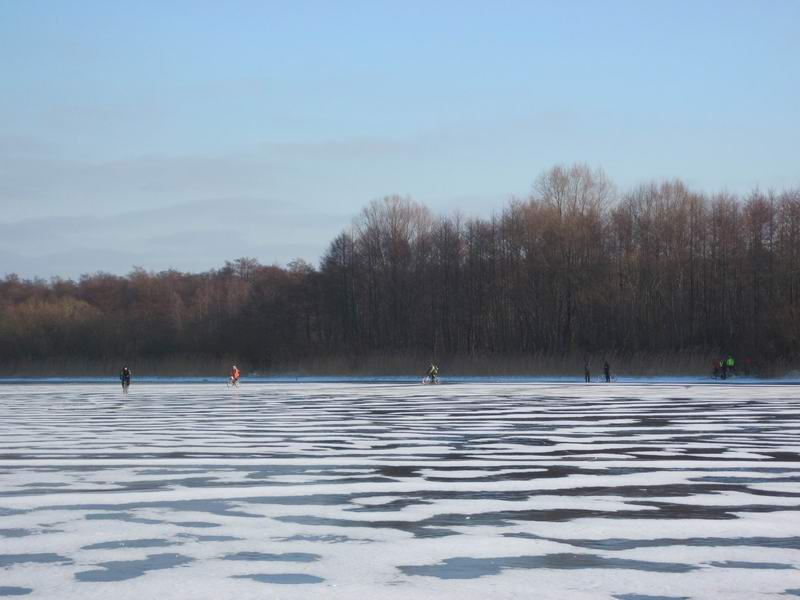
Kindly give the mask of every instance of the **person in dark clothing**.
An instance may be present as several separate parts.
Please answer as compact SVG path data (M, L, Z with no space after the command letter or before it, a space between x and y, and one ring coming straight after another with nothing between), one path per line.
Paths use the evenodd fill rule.
M131 382L131 372L128 366L124 365L120 373L120 379L123 391L126 392Z
M610 370L610 366L607 360L606 362L605 360L603 370L604 370L605 382L611 382Z
M584 366L584 372L585 382L587 383L591 382L591 378L588 360Z
M721 377L723 380L727 379L727 371L728 373L727 361L724 359L720 361Z
M430 383L438 383L438 367L433 363L431 363L429 368L426 374L426 377Z

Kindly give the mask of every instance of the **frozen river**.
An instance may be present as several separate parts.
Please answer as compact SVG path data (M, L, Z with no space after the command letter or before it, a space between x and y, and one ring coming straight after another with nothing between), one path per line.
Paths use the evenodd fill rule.
M134 385L126 398L112 385L0 385L0 597L105 599L396 598L531 598L642 600L800 598L800 386L784 385L461 384L429 386L407 384L287 383L245 385L234 391L222 384Z

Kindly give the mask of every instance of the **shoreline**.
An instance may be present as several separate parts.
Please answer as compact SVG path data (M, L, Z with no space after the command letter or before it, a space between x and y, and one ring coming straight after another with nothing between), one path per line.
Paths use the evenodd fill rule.
M582 376L535 376L531 375L501 376L452 375L442 377L440 385L467 385L471 384L488 385L496 384L569 385L594 386L601 385L800 385L800 375L793 374L782 377L761 378L757 377L731 377L725 380L708 377L685 375L622 376L607 383L601 377L585 383ZM333 375L254 375L242 377L241 386L260 384L306 384L421 385L422 377L417 375L387 375L379 376ZM50 384L119 385L119 379L111 376L0 376L0 385L45 385ZM200 385L204 384L223 385L227 384L227 376L141 376L133 380L132 388L139 385Z
M330 377L364 378L422 377L431 361L438 365L443 376L494 378L561 378L583 380L584 364L588 361L593 380L603 378L603 362L609 361L612 378L686 377L712 380L712 365L722 357L722 352L688 350L684 352L653 353L612 351L606 352L585 352L575 351L565 354L536 353L524 355L453 355L406 353L341 354L334 356L313 356L275 360L265 364L237 355L206 356L202 355L173 355L162 357L109 356L100 358L68 357L45 357L0 361L0 378L39 378L110 377L116 379L123 365L130 366L135 381L145 377L226 378L233 364L238 365L244 377L285 378ZM787 356L773 360L739 358L734 373L739 377L766 379L800 378L800 357Z

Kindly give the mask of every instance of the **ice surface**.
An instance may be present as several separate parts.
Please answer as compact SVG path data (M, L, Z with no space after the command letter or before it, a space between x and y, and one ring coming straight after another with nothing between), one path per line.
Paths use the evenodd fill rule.
M733 385L681 382L597 385L522 381L427 386L389 379L371 384L323 381L247 383L234 390L217 381L135 385L125 397L115 385L50 383L0 385L0 595L33 598L344 598L524 598L603 599L704 598L745 599L798 595L800 557L800 387L792 385Z

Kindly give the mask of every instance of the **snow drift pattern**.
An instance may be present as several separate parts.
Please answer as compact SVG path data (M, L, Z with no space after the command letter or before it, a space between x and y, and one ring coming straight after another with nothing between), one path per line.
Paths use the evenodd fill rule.
M0 595L48 598L262 598L277 593L282 598L616 598L624 600L662 598L755 598L772 594L797 594L800 560L800 389L788 386L502 384L425 386L397 384L246 384L237 390L198 384L135 386L125 398L114 388L96 385L0 385Z

